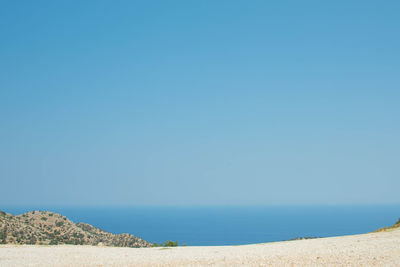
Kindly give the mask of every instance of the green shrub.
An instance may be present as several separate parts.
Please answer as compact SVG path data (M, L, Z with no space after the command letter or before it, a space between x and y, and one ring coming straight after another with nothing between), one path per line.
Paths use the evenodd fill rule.
M81 233L74 233L71 235L75 238L79 238L80 239L84 237L85 236Z
M59 227L63 226L64 224L64 222L60 221L61 222L56 222L56 226Z
M4 232L0 232L0 240L5 240L7 238L7 234L4 230Z
M46 221L48 219L45 217L41 217L41 220Z
M32 244L30 245L36 244L36 238L35 237L31 237L28 242L28 244Z
M163 246L166 247L174 247L178 246L178 241L172 242L174 241L168 240L165 242L164 242Z
M177 247L178 245L178 241L174 241L176 242L169 240L168 240L164 242L159 244L155 242L154 242L152 246L155 247Z

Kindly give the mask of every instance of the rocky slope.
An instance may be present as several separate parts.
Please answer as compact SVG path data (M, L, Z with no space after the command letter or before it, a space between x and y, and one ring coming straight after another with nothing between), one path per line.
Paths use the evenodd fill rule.
M0 244L46 244L50 245L63 244L88 245L98 245L124 247L151 247L150 243L138 237L128 234L113 234L102 230L86 223L74 223L65 217L59 214L45 211L32 211L16 216L0 211Z

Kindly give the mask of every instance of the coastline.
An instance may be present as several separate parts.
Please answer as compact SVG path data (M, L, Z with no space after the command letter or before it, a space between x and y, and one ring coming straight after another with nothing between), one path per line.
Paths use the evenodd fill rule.
M213 246L253 244L288 240L299 237L327 237L362 234L374 231L384 226L391 225L397 220L400 213L400 205L370 205L296 205L232 206L228 207L210 206L197 207L193 206L181 207L165 207L161 206L149 207L127 207L115 206L94 208L89 206L75 207L22 207L16 208L4 207L3 211L16 215L35 210L45 210L61 214L75 223L82 222L88 223L98 228L114 234L129 233L153 243L159 243L168 240L178 241L179 245L186 244L190 246Z
M235 246L219 246L156 248L128 248L70 245L47 246L29 245L0 245L0 266L24 266L28 265L47 266L160 266L322 266L400 266L400 228L383 231L356 235L312 239L275 242L258 244Z

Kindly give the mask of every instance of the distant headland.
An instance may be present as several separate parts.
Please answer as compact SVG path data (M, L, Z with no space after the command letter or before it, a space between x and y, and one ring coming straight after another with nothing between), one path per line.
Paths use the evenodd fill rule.
M144 240L131 234L124 233L120 234L113 234L100 229L86 223L74 223L64 216L56 213L45 211L31 211L16 216L0 211L0 244L27 244L52 245L63 244L86 245L125 247L150 247L152 244Z

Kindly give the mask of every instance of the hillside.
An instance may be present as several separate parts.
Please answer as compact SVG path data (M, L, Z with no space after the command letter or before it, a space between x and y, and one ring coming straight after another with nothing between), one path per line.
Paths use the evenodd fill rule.
M64 244L87 245L98 245L124 247L151 247L150 243L138 237L126 233L120 234L113 234L102 230L86 223L74 223L65 217L56 213L44 211L32 211L16 216L0 211L0 244L45 244L49 245Z
M388 227L384 227L380 229L379 229L376 231L374 232L390 231L394 229L398 229L399 228L400 230L400 217L397 222L392 226Z

